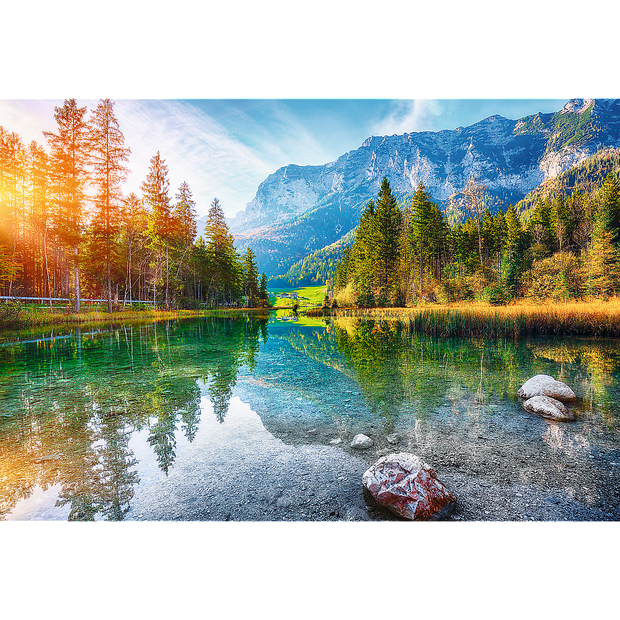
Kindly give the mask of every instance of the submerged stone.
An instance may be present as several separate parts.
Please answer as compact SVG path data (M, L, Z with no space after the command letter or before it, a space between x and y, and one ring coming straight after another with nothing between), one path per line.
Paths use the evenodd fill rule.
M387 508L397 515L410 520L436 520L448 517L453 510L457 499L436 476L436 472L418 456L408 453L394 453L382 457L363 474L362 479L363 484L378 504Z
M553 398L546 396L535 396L523 402L522 406L525 410L531 413L550 419L565 421L576 419L576 415L561 402Z
M363 434L357 434L353 439L351 446L353 448L362 449L370 447L373 445L373 440L369 437Z

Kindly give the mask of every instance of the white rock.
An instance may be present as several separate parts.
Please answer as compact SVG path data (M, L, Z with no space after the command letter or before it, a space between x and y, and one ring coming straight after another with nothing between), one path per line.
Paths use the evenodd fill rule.
M395 434L389 434L391 435L387 435L386 438L387 442L391 444L396 444L398 441L398 436Z
M341 438L337 438L335 439L331 439L329 443L333 445L337 445L341 443L342 441L342 439Z
M538 396L546 396L564 402L571 402L576 400L576 396L571 388L563 382L559 381L548 375L541 374L528 379L519 389L517 394L521 399L526 400Z
M354 438L351 444L352 448L362 449L367 448L373 445L373 440L369 437L363 434L357 434Z
M547 396L535 396L523 402L523 408L529 412L546 418L558 420L572 420L576 418L575 414L571 411L561 402Z

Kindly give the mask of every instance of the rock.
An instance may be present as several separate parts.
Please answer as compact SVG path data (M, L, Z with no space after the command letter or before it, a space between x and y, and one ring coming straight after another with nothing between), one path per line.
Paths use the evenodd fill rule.
M450 515L456 503L456 496L449 491L442 482L437 479L436 472L418 456L408 453L392 453L381 458L363 474L362 481L367 490L378 503L401 517L411 520L435 520L444 518Z
M313 435L317 434L317 429L309 429L306 434Z
M363 434L357 434L354 438L351 444L352 448L362 449L367 448L373 445L373 440L369 437Z
M398 436L395 434L389 434L391 435L387 435L386 438L387 442L391 444L396 444L398 441Z
M341 438L337 438L335 439L331 439L329 443L333 445L337 445L341 443L342 441L342 439Z
M525 410L529 412L549 419L560 420L574 420L577 416L561 402L553 398L546 396L535 396L523 402L522 405Z
M546 396L564 402L571 402L576 400L576 396L571 388L563 382L559 381L548 375L541 374L528 379L519 389L517 394L521 399L526 400L538 396Z

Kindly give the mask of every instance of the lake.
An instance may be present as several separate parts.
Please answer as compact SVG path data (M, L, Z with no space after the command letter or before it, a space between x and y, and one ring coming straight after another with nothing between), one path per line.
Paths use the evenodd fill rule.
M616 340L564 338L499 341L424 338L397 322L309 319L281 312L265 317L209 318L92 328L54 329L44 333L6 333L0 336L0 518L7 520L80 520L147 521L176 520L249 521L382 520L395 518L375 505L363 493L360 474L381 455L397 451L413 452L430 464L459 500L452 520L618 520L620 516L620 348ZM556 424L525 412L515 394L523 381L540 372L569 384L578 396L576 421ZM364 451L349 447L356 433L370 435L374 445Z

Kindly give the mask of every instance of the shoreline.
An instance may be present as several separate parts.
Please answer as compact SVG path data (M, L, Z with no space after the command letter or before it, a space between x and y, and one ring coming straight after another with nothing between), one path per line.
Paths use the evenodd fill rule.
M577 302L551 302L542 305L526 303L517 303L504 306L498 306L478 302L448 305L430 304L404 308L355 308L317 309L310 316L331 318L335 320L368 320L408 322L410 327L416 332L438 337L456 337L523 338L538 335L620 337L620 298L613 298L607 301L597 300Z

